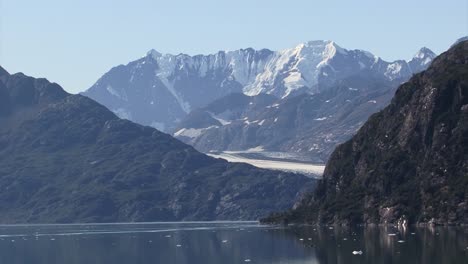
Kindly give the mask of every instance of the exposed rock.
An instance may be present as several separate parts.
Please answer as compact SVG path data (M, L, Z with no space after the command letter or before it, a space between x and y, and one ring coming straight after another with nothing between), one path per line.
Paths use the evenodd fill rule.
M398 89L390 105L380 112L373 115L352 139L341 145L333 152L324 173L324 178L319 184L315 192L301 201L299 206L289 212L276 214L263 220L267 222L278 221L324 223L331 224L376 223L402 223L406 221L411 224L423 223L438 224L468 224L468 209L466 205L468 200L468 114L464 107L468 102L468 40L456 45L435 59L428 70L416 75Z

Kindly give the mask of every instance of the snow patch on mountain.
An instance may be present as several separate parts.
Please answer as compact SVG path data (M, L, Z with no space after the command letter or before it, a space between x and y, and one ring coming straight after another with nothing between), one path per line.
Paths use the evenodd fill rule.
M131 112L130 112L123 108L119 108L111 110L120 118L130 120L132 119L132 115Z
M196 128L183 128L181 129L175 133L174 134L175 137L181 137L196 138L200 136L204 131L212 128L216 128L216 126L211 126L207 128L194 129Z
M254 82L246 85L243 90L246 95L257 95L261 93L274 93L274 85L280 75L287 74L283 81L286 90L280 94L276 93L281 97L285 97L294 91L304 87L313 87L318 81L318 77L321 72L321 68L327 66L330 60L338 53L345 55L349 52L340 47L332 41L312 41L300 44L294 48L275 52L265 67L264 71L256 77Z
M315 118L314 120L318 121L322 121L327 119L327 117L321 117L319 118Z
M231 121L226 120L210 112L207 113L209 113L211 117L220 122L223 126L226 125L231 124Z
M161 131L165 131L165 124L161 122L157 122L155 121L151 123L150 126L157 129Z
M163 83L168 90L174 97L178 103L185 113L189 113L191 110L190 104L183 99L174 88L174 81L170 79L174 71L177 64L176 58L172 55L167 54L163 55L157 52L157 55L152 55L155 53L150 53L156 61L157 59L158 66L159 66L155 73L155 74Z

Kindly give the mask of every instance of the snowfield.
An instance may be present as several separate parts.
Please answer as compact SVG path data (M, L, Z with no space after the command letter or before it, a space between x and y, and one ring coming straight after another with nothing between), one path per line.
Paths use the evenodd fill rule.
M206 154L212 157L224 159L230 162L237 162L246 163L252 165L256 167L274 170L278 170L290 172L300 173L305 175L309 177L320 179L323 173L325 166L322 164L318 164L306 163L290 161L284 161L261 159L253 159L241 156L241 154L223 152L215 154L211 153Z

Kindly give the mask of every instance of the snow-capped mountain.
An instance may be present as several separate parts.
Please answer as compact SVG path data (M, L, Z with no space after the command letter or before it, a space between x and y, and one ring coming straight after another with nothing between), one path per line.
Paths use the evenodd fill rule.
M310 41L289 49L279 51L246 49L231 51L221 51L215 54L190 56L185 54L173 55L160 53L152 49L143 57L126 65L121 65L113 68L103 76L91 87L84 94L103 104L120 116L145 125L149 125L164 131L170 131L176 127L177 123L191 111L207 105L215 100L232 93L243 93L250 96L261 94L268 94L281 98L302 93L316 94L330 87L339 80L358 74L363 73L390 81L400 82L406 80L415 72L425 67L433 53L427 50L418 53L416 57L409 62L402 60L387 62L368 52L360 50L349 50L339 47L334 41Z
M437 55L429 49L425 47L423 47L414 55L413 59L408 62L412 72L416 72L414 73L420 72L426 69L432 61Z

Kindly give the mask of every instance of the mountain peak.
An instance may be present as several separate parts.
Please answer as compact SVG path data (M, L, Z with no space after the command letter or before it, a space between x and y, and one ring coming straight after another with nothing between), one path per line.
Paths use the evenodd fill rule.
M337 50L344 50L344 49L340 47L337 43L331 40L313 40L305 42L304 42L296 46L296 48L324 48L322 49L329 48L333 48Z
M436 55L433 51L426 47L422 47L413 57L414 58L423 59L430 58L431 60L436 57Z
M303 43L304 45L309 46L325 46L331 43L333 43L333 41L329 40L309 40L311 41L307 41Z
M307 54L315 56L319 55L324 59L329 59L336 55L336 53L347 54L347 50L342 48L333 41L329 40L314 40L305 42L304 42L296 46L294 50L296 54L303 54L303 55Z
M146 56L150 56L155 59L161 57L162 55L163 54L159 52L154 49L149 50L146 54Z
M346 49L345 49L341 47L333 41L329 41L329 43L327 45L328 48L333 48L333 49L335 52L336 55L336 52L343 54L347 54L347 53Z
M426 47L422 47L413 57L408 63L414 74L422 71L427 68L427 67L437 55L431 50L430 49Z
M0 66L0 77L2 77L6 75L10 75L9 74L4 68Z

